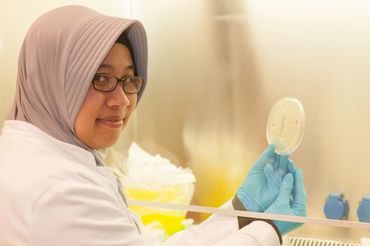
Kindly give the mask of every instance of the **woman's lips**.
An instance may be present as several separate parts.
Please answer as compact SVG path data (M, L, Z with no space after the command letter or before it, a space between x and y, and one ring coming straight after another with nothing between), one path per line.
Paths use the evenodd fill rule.
M97 119L98 123L102 124L111 128L121 128L123 125L123 119L121 117L117 117L113 116L114 117L106 117Z

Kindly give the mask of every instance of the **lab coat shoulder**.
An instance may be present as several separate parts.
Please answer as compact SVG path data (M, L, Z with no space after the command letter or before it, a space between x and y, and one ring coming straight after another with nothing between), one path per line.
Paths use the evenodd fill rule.
M7 124L0 138L0 166L2 171L0 175L0 215L2 219L0 223L1 234L0 245L131 245L145 245L146 241L139 233L133 217L118 192L116 180L109 168L96 166L94 158L91 153L80 148L63 143L51 138L28 124L24 123L14 122L14 124Z

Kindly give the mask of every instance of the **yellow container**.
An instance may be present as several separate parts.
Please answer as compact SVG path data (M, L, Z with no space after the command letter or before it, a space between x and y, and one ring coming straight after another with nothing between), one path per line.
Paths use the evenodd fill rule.
M137 200L179 204L186 205L190 204L192 196L194 192L194 183L186 183L160 187L154 189L150 189L127 187L124 192L128 198ZM139 215L144 225L148 225L154 222L158 222L162 225L163 229L168 236L185 228L181 221L186 220L186 211L174 210L133 205L129 205L130 209L134 212Z

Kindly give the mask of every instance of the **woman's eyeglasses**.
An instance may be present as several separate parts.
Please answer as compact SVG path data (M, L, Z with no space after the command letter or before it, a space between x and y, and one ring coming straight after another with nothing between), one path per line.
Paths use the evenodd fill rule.
M144 80L142 77L136 76L129 76L121 78L117 78L116 76L110 74L104 73L97 73L94 77L92 82L93 84L94 89L104 92L109 92L114 91L117 86L118 83L122 83L122 87L125 92L131 94L135 94L139 92L141 90Z

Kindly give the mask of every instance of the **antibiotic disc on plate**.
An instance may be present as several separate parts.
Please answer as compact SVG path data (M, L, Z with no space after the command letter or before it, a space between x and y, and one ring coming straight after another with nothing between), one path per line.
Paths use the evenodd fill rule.
M290 154L295 151L301 142L304 134L305 115L303 107L299 100L292 98L287 97L279 100L273 107L270 112L268 119L266 131L268 143L271 144L275 144L275 152L278 154L285 155Z

